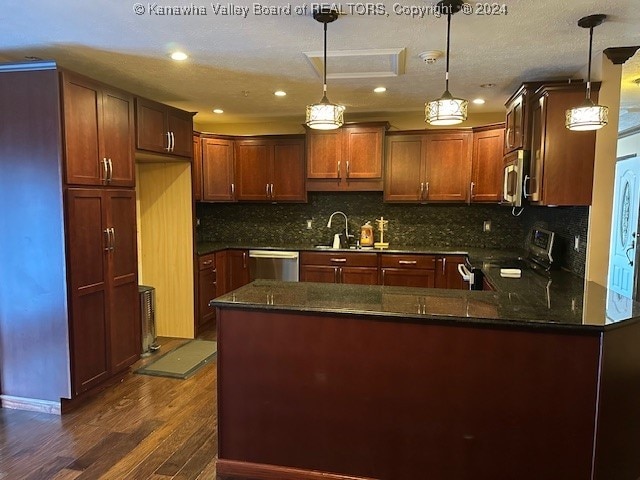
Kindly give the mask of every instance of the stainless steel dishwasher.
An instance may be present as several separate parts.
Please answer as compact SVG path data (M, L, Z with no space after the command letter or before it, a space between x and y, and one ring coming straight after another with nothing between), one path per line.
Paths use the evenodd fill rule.
M296 282L299 281L299 252L295 251L261 250L249 250L249 260L250 278L252 281L258 279L267 279Z

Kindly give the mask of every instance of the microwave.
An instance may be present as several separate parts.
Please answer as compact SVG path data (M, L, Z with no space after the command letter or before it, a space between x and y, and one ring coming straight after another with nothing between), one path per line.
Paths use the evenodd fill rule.
M503 166L503 186L500 205L518 207L522 206L523 192L523 184L526 170L529 168L529 151L521 149L510 153L504 157Z

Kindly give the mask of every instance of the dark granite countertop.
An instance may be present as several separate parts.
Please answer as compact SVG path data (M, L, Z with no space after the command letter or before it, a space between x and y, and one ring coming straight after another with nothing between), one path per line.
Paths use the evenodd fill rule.
M543 278L537 279L525 275L521 279L509 279L515 282L501 291L482 291L454 290L300 282L284 282L259 280L213 300L211 304L219 307L330 313L385 317L416 321L423 321L537 328L543 327L576 331L596 332L640 320L640 304L623 298L617 305L611 303L611 293L605 288L589 281L585 290L574 290L575 284L552 291ZM517 280L522 281L516 288ZM610 304L607 309L608 296Z

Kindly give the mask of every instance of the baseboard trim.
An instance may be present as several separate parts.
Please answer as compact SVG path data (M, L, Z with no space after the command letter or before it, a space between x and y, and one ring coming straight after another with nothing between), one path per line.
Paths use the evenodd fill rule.
M228 460L218 458L216 462L216 474L225 478L238 478L256 480L376 480L369 477L361 477L331 473L319 471L294 468L275 465Z
M0 395L0 407L10 409L31 411L50 414L61 415L62 411L60 402L51 401L5 395Z

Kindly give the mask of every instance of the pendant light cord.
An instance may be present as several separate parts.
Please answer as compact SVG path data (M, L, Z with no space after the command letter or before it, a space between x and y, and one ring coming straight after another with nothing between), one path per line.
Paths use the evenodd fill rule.
M591 65L592 51L593 35L593 31L594 27L590 25L590 35L589 46L588 69L587 82L586 95L586 99L590 101L591 83Z
M448 87L449 83L449 61L450 41L450 37L451 15L451 6L448 7L447 22L447 34L446 57L446 62L445 85L445 91L447 92L449 91Z
M323 98L326 98L327 86L327 31L327 21L323 22L324 30L324 60L323 87Z

